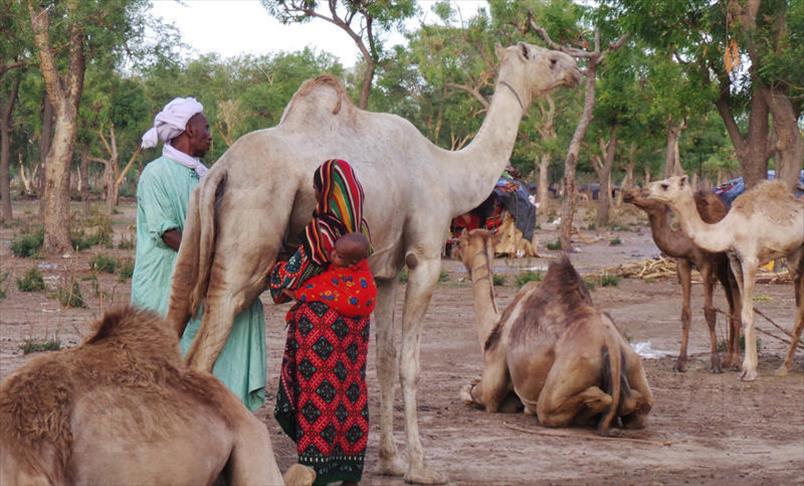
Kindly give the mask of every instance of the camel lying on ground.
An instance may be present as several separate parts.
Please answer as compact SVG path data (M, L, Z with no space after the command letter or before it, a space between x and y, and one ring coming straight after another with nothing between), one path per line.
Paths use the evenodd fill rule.
M492 280L493 249L490 243L491 234L485 230L474 230L460 236L457 254L469 272L472 280L478 335L484 358L483 374L479 382L463 388L460 395L465 402L484 408L487 412L512 411L511 403L520 400L526 414L536 414L542 426L563 427L597 420L598 432L605 436L619 418L625 428L643 428L653 404L653 398L640 359L623 338L608 315L595 309L586 286L566 256L550 266L543 282L532 282L521 289L501 316L496 308Z
M729 331L727 355L722 364L725 368L740 368L740 350L739 346L740 326L739 314L740 304L739 288L730 268L728 256L725 252L711 253L699 247L682 230L673 228L670 221L671 209L667 204L650 198L646 189L632 189L624 191L624 201L633 204L644 211L648 216L653 239L657 247L665 254L676 259L678 276L682 289L682 335L681 346L674 370L684 372L687 367L687 349L691 317L690 303L691 285L691 268L697 268L702 275L704 291L704 316L709 328L710 342L710 372L721 373L721 363L717 347L716 324L716 310L713 304L713 291L717 280L722 284L729 306ZM715 223L727 215L728 210L721 200L710 192L695 194L695 204L702 219L708 223Z
M422 321L440 273L442 253L451 219L476 207L487 198L510 159L520 122L533 100L560 86L575 85L581 77L575 62L569 55L524 43L497 50L500 61L498 80L486 117L474 140L460 151L446 151L427 140L409 121L391 114L362 111L352 104L339 80L327 75L306 81L293 96L277 126L244 135L225 152L191 195L182 243L177 257L167 319L180 334L188 320L202 304L205 312L199 331L186 357L191 367L210 371L229 334L234 316L264 291L268 272L282 248L294 248L310 218L315 200L311 177L315 169L327 159L340 158L350 162L365 190L365 217L371 229L373 253L369 261L379 289L375 314L377 373L380 389L378 474L403 475L410 482L437 483L446 481L442 474L426 466L419 434L416 403ZM401 381L405 415L407 454L400 455L393 437L394 379ZM410 269L401 326L394 323L397 277L404 265ZM396 340L401 327L401 350Z
M781 182L763 181L736 198L727 216L713 225L703 221L695 206L688 178L685 174L652 183L649 188L650 197L669 204L678 215L682 229L699 247L711 252L728 252L731 268L740 287L741 301L741 316L745 337L745 355L740 378L745 381L756 380L758 359L753 304L753 291L758 267L776 257L785 256L793 282L796 306L792 338L785 361L777 371L777 375L785 375L790 371L795 351L798 345L804 323L804 200L797 199Z
M127 307L108 312L96 325L95 333L76 348L35 357L0 383L0 485L118 484L133 485L160 484L183 485L210 485L220 478L230 485L283 485L266 426L247 410L233 394L211 375L186 368L179 355L177 338L165 322L152 313ZM314 470L295 464L286 475L287 484L311 484L315 477Z

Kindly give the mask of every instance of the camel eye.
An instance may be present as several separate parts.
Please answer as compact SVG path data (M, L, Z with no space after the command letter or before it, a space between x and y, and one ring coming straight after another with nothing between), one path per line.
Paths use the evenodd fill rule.
M555 67L557 64L557 60L555 58L551 58L550 61L550 65L551 69L555 68Z
M668 190L669 188L669 184L665 183L662 183L661 186L663 190Z

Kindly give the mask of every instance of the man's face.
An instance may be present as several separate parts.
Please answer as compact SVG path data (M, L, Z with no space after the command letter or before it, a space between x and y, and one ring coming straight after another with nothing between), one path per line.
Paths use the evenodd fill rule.
M207 119L202 112L192 116L188 122L186 131L188 135L190 144L190 155L196 157L203 157L209 150L212 139Z

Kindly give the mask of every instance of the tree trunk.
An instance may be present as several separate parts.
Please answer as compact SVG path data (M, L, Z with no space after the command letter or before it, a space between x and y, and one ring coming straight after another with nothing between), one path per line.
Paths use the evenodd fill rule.
M5 106L1 106L0 119L0 222L10 221L13 217L12 211L10 187L10 155L12 116L18 93L21 80L21 76L17 75L13 82Z
M376 63L371 57L365 56L366 68L362 82L359 102L358 107L364 110L368 108L368 103L373 81L374 74L376 69Z
M537 212L537 222L546 222L549 202L549 172L550 156L547 154L543 154L540 159L538 166L537 201L539 205Z
M684 171L680 161L679 146L679 141L681 133L686 127L686 119L680 123L676 122L668 118L667 127L667 138L666 153L664 171L664 178L675 176L683 175Z
M81 196L83 208L83 212L85 216L89 216L91 212L90 196L89 173L90 162L89 155L89 148L85 145L81 151L80 175L81 179Z
M596 224L599 229L609 224L609 211L611 204L611 173L616 152L617 141L617 124L611 127L609 140L604 144L601 139L600 144L604 154L601 167L598 172L599 178L600 190L598 200L598 207Z
M44 228L45 234L43 250L47 254L58 254L69 250L71 246L69 226L70 218L70 169L77 122L77 110L69 106L65 99L62 109L57 109L58 113L56 118L53 143L47 157L47 161L45 169L45 184L43 197L44 205Z
M779 90L768 90L767 101L773 121L773 127L775 131L777 143L775 148L776 160L777 179L784 183L792 192L799 183L799 176L804 158L804 143L796 119L796 112L788 96Z
M749 189L767 178L767 167L769 155L769 129L767 96L768 88L761 86L753 87L747 137L743 136L734 119L729 102L729 86L721 87L721 94L715 104L724 122L735 149L735 153L741 167L746 189Z
M37 173L35 180L40 204L40 218L43 217L45 205L44 200L45 172L47 160L47 156L50 150L53 135L54 113L53 106L46 91L44 95L42 114L42 127L40 137L40 166L41 170Z
M591 57L586 72L586 85L584 107L581 117L570 143L565 161L564 182L564 197L561 208L561 222L559 235L560 247L566 251L571 251L571 237L573 220L576 207L576 183L575 179L577 162L580 147L592 118L595 99L597 57Z

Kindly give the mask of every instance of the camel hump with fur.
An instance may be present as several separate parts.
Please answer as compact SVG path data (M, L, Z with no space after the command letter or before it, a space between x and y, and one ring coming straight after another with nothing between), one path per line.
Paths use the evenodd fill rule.
M750 216L759 212L776 224L787 224L804 219L804 200L799 200L788 190L784 184L778 181L763 181L739 196L734 202L731 210Z
M698 211L704 221L711 224L715 223L723 219L728 212L728 208L726 206L718 196L709 191L701 190L694 195L695 203Z
M351 101L345 89L337 77L327 74L323 74L303 82L291 99L284 111L279 124L299 125L303 126L309 124L311 120L321 118L322 111L321 107L328 108L323 113L334 116L330 117L334 121L342 122L354 119L357 108Z

